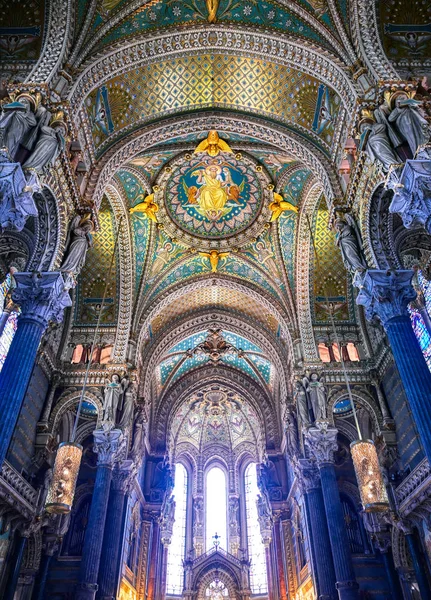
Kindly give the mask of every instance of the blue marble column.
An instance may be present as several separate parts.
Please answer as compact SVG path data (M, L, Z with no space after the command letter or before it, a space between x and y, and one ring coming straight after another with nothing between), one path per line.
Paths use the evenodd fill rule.
M123 529L124 517L124 509L127 496L127 492L136 475L132 461L125 461L122 465L115 468L113 474L111 490L109 498L101 558L98 584L99 586L98 597L101 600L114 600L116 596L116 592L121 546L121 538Z
M412 560L413 566L415 572L416 580L418 585L422 600L431 600L431 592L426 574L421 563L420 552L415 538L413 532L405 533L405 538L409 549Z
M416 293L411 284L414 271L391 271L369 270L361 279L361 286L357 299L357 303L365 307L365 313L368 320L378 318L384 327L396 362L405 391L426 456L431 464L431 375L413 330L407 308L408 304L416 298Z
M85 537L80 569L79 580L75 595L75 600L94 600L98 587L97 583L98 579L108 502L114 464L117 459L123 437L122 432L114 429L109 431L99 430L94 431L94 450L98 455L97 472L92 500Z
M307 518L309 525L309 532L310 544L313 555L316 580L316 589L318 600L335 600L338 596L336 589L336 580L328 527L326 518L324 501L322 493L319 471L312 465L311 461L301 459L299 462L299 468L297 473L298 481L303 493L306 506Z
M339 494L334 465L334 453L337 449L337 429L329 427L327 423L322 423L315 427L310 427L305 434L305 442L316 461L320 472L322 490L334 566L339 600L359 600L359 595L358 591L359 587L356 581L346 528Z
M9 576L5 589L5 594L3 600L13 600L15 596L18 580L21 568L25 550L27 544L28 536L19 535L21 536L17 539L17 544L12 557L11 558L12 566L12 570Z
M56 272L45 273L18 273L14 275L17 285L13 293L13 300L20 305L22 311L18 321L18 327L7 356L0 375L0 413L2 417L0 421L0 466L3 464L13 433L32 372L38 348L43 334L50 320L61 322L63 316L64 308L71 305L70 297L61 274Z

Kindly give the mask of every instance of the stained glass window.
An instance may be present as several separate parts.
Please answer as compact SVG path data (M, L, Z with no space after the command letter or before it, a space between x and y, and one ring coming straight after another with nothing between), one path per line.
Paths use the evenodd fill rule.
M430 370L431 370L431 333L428 329L420 312L416 309L410 306L409 311L413 329L417 338L423 354ZM424 296L426 309L429 315L431 315L431 283L425 279L419 270L417 274L417 279Z
M253 594L263 594L267 593L267 573L265 551L262 541L258 519L257 505L256 501L259 494L257 483L256 463L251 463L247 468L245 472L245 490L248 553L251 561L250 580L251 590Z
M210 550L214 545L213 536L218 535L219 547L227 551L227 489L225 472L219 467L213 467L207 472L206 481L206 551Z
M182 595L184 584L184 579L183 560L185 557L187 506L187 472L185 468L182 464L177 464L175 468L175 477L173 493L175 501L175 520L172 533L172 538L168 553L167 570L167 584L166 588L167 594L174 595Z
M17 324L18 312L12 311L9 316L0 339L0 371L1 371L17 328Z

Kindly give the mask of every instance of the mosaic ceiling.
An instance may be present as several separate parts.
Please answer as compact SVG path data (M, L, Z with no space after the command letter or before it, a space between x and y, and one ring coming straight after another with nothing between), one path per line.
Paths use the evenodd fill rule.
M191 370L203 364L211 364L211 359L203 353L198 353L188 356L186 351L191 351L204 342L207 336L207 332L203 331L186 338L171 348L165 355L157 368L156 377L159 390L168 382L172 383ZM220 364L226 364L244 372L253 379L259 381L258 375L250 365L250 361L268 386L271 385L274 377L273 367L261 348L243 337L228 331L220 331L223 339L237 349L243 351L248 360L239 357L237 353L228 353L220 358Z
M248 402L232 391L217 386L213 386L207 389L198 392L181 405L172 422L170 443L172 448L178 448L182 441L191 444L200 450L204 450L207 445L219 444L233 450L243 442L249 441L260 448L262 434L261 430L260 419Z
M337 94L314 78L294 69L262 60L224 55L205 55L177 58L143 66L113 78L90 94L85 102L96 148L99 154L106 150L112 142L150 121L170 114L209 108L220 108L259 114L280 122L297 131L329 154L331 150L335 124L337 120L341 102Z
M427 65L429 74L431 71L431 67L429 58L431 54L431 4L427 2L400 0L394 0L390 2L379 0L378 5L378 14L381 39L387 56L403 73L406 69L409 74L417 68L419 72L424 73L423 65Z
M87 43L95 40L92 45L93 51L99 51L121 40L134 38L143 33L148 33L163 27L186 27L191 25L207 23L209 18L208 9L205 0L162 0L150 2L131 12L126 9L131 0L101 0L98 5L86 38ZM216 16L216 23L259 27L284 33L305 40L309 40L333 52L336 50L336 42L333 38L334 26L326 2L321 0L299 1L296 7L294 2L289 8L273 0L264 1L248 0L241 2L234 0L220 0ZM82 23L88 6L88 0L80 0L77 16L77 30ZM340 13L348 20L347 0L339 0ZM106 31L106 25L112 18L113 26ZM115 15L123 15L119 22Z
M12 7L10 2L0 2L0 61L11 65L16 64L22 67L22 63L30 65L34 64L38 58L42 47L45 13L45 4L44 0L14 0Z

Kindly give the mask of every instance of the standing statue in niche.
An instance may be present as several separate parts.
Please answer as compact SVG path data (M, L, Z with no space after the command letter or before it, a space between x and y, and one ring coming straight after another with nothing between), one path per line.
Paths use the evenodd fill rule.
M394 123L402 136L407 142L410 148L412 155L414 156L419 146L426 144L429 140L430 136L429 126L421 111L422 102L409 97L404 94L398 96L395 100L395 107L390 114L388 118L389 122Z
M387 127L384 123L378 123L374 122L370 119L366 119L360 124L359 128L365 142L365 150L371 159L379 161L382 165L384 170L388 171L391 165L401 162L395 151L388 136ZM369 131L368 138L365 137Z
M88 250L93 244L91 232L95 229L89 213L83 217L78 215L72 220L68 234L69 240L66 246L66 251L59 271L72 273L78 275L85 263L86 255Z
M136 413L133 434L133 439L131 451L130 453L132 458L136 461L143 453L143 447L145 438L146 428L146 417L144 407L138 408Z
M23 164L23 169L32 169L39 173L49 166L53 165L61 151L65 149L67 131L65 123L58 118L52 121L50 126L42 126L36 144L29 157Z
M299 379L295 383L295 389L294 393L296 402L297 409L297 413L299 418L300 424L302 428L307 427L310 423L309 406L308 406L306 390L303 384Z
M335 227L337 231L336 236L336 243L341 252L343 262L347 271L353 276L366 270L367 266L363 252L361 237L353 217L346 213L343 218L337 218L335 222Z
M130 385L125 391L122 397L122 401L119 407L120 412L121 410L121 415L119 423L119 427L122 431L126 431L129 427L131 423L134 411L136 394L135 389L133 385Z
M121 398L128 386L129 382L125 377L120 382L120 378L116 373L111 377L111 381L107 381L104 392L103 416L102 421L115 427L116 421L117 409Z
M324 380L322 376L319 378L318 373L312 373L309 379L304 377L307 381L306 391L313 411L314 421L322 421L326 420L327 412L327 396L325 387L323 383Z
M288 453L290 457L297 456L299 451L298 438L298 430L297 419L295 414L294 407L290 405L287 407L285 415L285 424L286 444L286 448Z
M3 106L3 112L0 118L0 126L3 130L3 141L9 152L10 158L14 158L24 137L37 125L37 120L31 108L31 100L25 97L20 97L19 101L15 101Z

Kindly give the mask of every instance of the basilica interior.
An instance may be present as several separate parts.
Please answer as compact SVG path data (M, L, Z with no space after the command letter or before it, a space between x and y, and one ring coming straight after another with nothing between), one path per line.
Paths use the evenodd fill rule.
M420 0L7 0L0 5L0 598L13 600L431 600L431 3Z

